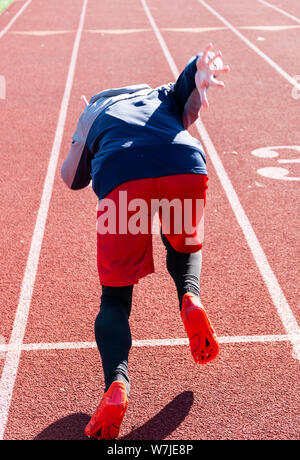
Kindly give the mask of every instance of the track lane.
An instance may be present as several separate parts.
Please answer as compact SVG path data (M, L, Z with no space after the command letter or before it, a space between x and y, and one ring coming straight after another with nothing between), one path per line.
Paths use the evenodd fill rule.
M31 293L34 283L35 273L38 264L39 250L39 239L43 237L43 218L47 217L44 213L47 206L45 196L48 192L47 187L50 188L47 183L52 160L53 154L51 154L50 163L47 157L49 163L46 178L35 224L34 231L28 256L17 309L15 315L14 322L10 339L10 344L16 345L16 350L8 351L6 354L0 382L0 434L1 440L4 433L7 417L16 377L21 353L17 345L21 346L27 323L27 317L30 306L30 301ZM31 161L27 165L23 164L22 173L31 171L32 165L32 156ZM25 105L19 90L14 88L17 93L16 100L20 100ZM26 101L33 101L37 104L32 92ZM34 113L30 116L37 124L39 119ZM61 115L62 110L61 108L58 123L62 124ZM41 109L42 104L40 104L39 116L44 115ZM55 141L57 144L57 139L55 139L52 149L52 152L55 147ZM19 156L22 156L23 151L19 148ZM8 186L7 193L12 192ZM42 153L44 149L39 146ZM41 98L41 93L36 97ZM31 192L35 192L32 186ZM39 141L41 136L36 137ZM35 82L33 77L31 83ZM42 101L46 103L46 98ZM15 100L15 110L17 104ZM39 135L41 128L39 125ZM46 143L44 138L44 148ZM25 88L29 90L30 86ZM56 129L56 138L58 130ZM15 256L13 251L11 255ZM36 155L35 161L38 159ZM30 151L31 155L34 152ZM32 177L29 172L29 177Z
M0 165L3 172L1 179L1 195L2 199L1 214L2 225L0 229L2 257L2 288L0 296L1 310L1 333L8 342L10 334L23 276L46 172L58 114L59 99L62 95L66 69L66 61L70 53L74 34L64 38L52 38L45 43L30 36L13 35L15 27L24 28L28 21L27 17L34 13L35 3L30 5L6 35L1 39L1 73L6 77L6 99L0 101L1 107L0 115L2 131L0 143L1 154ZM64 8L61 2L52 2L52 8L56 10L59 18ZM74 17L70 14L66 22L69 28L74 27ZM49 57L55 53L55 78L48 78L53 74L54 64ZM79 1L72 3L75 15ZM32 62L39 63L39 71L33 66ZM56 24L52 17L52 26Z

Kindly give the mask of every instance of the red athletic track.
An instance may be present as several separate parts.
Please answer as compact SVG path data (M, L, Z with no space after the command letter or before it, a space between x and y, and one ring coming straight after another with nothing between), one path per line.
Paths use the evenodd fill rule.
M264 178L256 173L258 168L277 165L277 160L253 157L250 152L257 147L281 145L300 145L300 102L291 97L292 86L267 63L228 29L198 33L167 31L163 28L225 27L222 23L196 0L146 1L179 70L183 68L189 58L211 41L220 49L233 70L226 78L226 90L209 91L210 110L201 112L203 121L295 317L299 324L299 183ZM80 46L66 123L24 340L24 344L67 342L94 342L93 323L98 310L100 291L96 267L95 224L96 198L90 188L76 193L67 190L60 178L60 166L68 151L71 137L81 110L80 96L83 92L88 97L104 88L144 82L154 86L173 80L171 69L153 32L140 0L89 0ZM278 342L222 343L218 359L202 368L194 364L187 346L133 347L130 355L131 399L119 437L124 439L299 439L299 363L288 340ZM1 170L1 254L0 333L9 343L54 137L83 0L34 0L0 42L0 74L6 75L7 99L1 102L0 166ZM204 253L201 281L201 298L220 337L286 335L284 327L208 155L209 182ZM78 349L22 351L3 439L84 439L83 430L100 399L103 388L103 378L97 349ZM154 241L156 273L142 280L135 290L131 324L133 340L183 338L185 334L179 315L175 291L165 267L164 248L156 235ZM293 77L299 73L299 29L269 31L238 29L250 40ZM234 26L297 25L294 21L253 0L206 0L211 6ZM295 0L271 0L273 4L300 18L300 6ZM12 4L8 14L0 16L1 31L24 2ZM93 33L97 29L146 29L139 32L125 34ZM25 31L66 31L60 34L41 36L18 34ZM300 164L286 165L292 176L300 176ZM295 152L286 151L284 158L295 158ZM1 353L0 370L4 366L6 354ZM191 134L200 137L194 126Z

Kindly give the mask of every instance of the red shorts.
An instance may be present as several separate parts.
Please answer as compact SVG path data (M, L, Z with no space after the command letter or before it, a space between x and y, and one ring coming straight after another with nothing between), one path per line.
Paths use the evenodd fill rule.
M139 279L154 272L154 267L152 245L152 233L158 233L153 224L154 215L157 213L161 225L162 231L174 249L180 252L187 253L195 252L201 249L203 241L204 212L207 184L207 176L196 174L184 174L155 178L139 179L124 183L116 188L105 198L99 201L97 213L97 261L100 284L108 286L124 286L137 284Z

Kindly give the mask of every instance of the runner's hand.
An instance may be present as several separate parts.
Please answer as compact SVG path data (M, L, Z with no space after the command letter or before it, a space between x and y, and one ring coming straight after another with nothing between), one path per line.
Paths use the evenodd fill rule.
M209 107L207 96L207 90L209 86L225 87L223 82L216 79L219 74L226 73L230 71L229 65L224 66L221 57L222 55L220 51L216 54L213 54L210 50L214 46L210 43L207 47L203 55L199 57L196 64L197 66L197 71L195 77L195 82L201 98L201 103L205 108Z

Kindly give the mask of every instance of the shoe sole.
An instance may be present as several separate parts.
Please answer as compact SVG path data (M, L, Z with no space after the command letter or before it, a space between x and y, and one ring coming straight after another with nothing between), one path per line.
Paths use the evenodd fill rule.
M206 314L205 310L199 307L194 309L187 310L187 315L188 319L186 322L186 330L189 340L191 352L195 362L200 364L204 364L216 358L219 352L219 344L215 336L214 331Z

